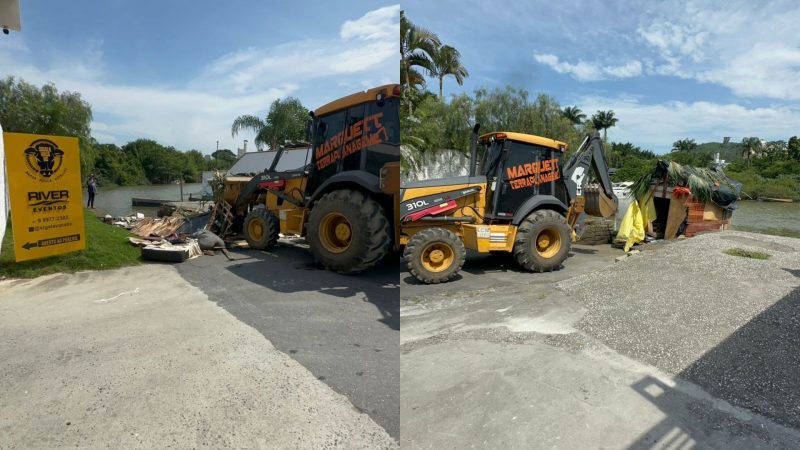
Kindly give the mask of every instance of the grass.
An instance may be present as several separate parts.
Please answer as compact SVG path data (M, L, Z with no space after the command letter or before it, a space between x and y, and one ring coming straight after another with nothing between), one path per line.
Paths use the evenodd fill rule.
M753 251L746 250L739 248L730 248L723 252L729 255L743 257L760 260L764 260L769 259L771 255L764 253Z
M103 270L114 269L125 266L140 264L140 250L129 243L127 237L132 235L127 231L104 223L89 210L85 210L84 218L87 241L87 248L82 251L53 256L47 258L16 263L15 259L11 224L9 223L0 255L0 277L17 278L33 278L44 275L62 272L71 273L84 270Z

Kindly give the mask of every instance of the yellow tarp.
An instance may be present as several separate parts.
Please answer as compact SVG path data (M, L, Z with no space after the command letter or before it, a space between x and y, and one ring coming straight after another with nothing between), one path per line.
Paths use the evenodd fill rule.
M615 239L616 243L624 243L624 251L628 252L633 245L645 241L647 223L656 219L656 213L652 196L650 196L642 209L637 200L633 200L622 219L618 233Z

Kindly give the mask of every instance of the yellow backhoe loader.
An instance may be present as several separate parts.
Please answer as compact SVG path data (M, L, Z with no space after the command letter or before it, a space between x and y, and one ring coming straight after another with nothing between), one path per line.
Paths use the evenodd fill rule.
M514 132L492 132L478 137L479 124L472 132L469 168L469 176L413 182L401 185L400 222L400 243L405 246L403 256L412 275L423 283L441 283L453 279L464 264L466 249L482 252L511 252L520 266L531 271L550 271L560 268L569 253L575 226L581 213L608 218L616 212L617 207L599 134L595 132L587 136L566 164L560 163L567 144L552 139ZM599 185L589 185L591 171Z
M235 231L239 228L252 249L268 249L276 244L280 234L305 237L315 258L328 269L342 273L355 273L371 268L392 250L399 248L397 227L399 206L400 135L399 108L400 86L393 84L359 92L324 105L313 112L310 133L311 143L302 166L289 168L281 166L286 149L280 149L267 170L252 178L232 177L226 180L225 199L231 210Z

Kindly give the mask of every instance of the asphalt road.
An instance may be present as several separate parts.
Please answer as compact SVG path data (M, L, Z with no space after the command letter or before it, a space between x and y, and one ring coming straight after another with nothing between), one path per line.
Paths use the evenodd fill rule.
M367 414L397 440L400 434L399 310L398 264L386 261L372 270L359 275L347 276L337 274L318 267L304 245L282 240L271 252L246 249L230 251L234 260L230 261L221 255L191 260L177 266L181 275L236 318L260 332L279 350L289 355L338 393L345 395L357 409Z

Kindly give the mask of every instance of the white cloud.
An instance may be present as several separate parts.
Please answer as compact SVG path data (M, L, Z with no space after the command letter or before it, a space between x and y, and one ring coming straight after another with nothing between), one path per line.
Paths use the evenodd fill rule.
M643 104L637 98L629 97L608 98L596 96L583 97L575 103L588 113L599 110L613 110L619 121L617 125L608 130L609 140L621 142L630 142L659 153L668 152L675 139L692 138L699 142L716 141L721 142L723 137L728 136L737 141L746 136L757 136L767 140L784 140L799 133L796 124L800 123L800 109L778 106L750 108L734 103L716 103L703 101L693 102L667 102L655 104Z
M251 47L234 51L208 63L186 85L156 86L110 83L103 65L101 41L90 42L81 55L65 55L63 59L51 60L47 66L35 65L32 53L21 39L0 40L0 76L12 75L38 85L52 81L60 90L78 91L92 105L94 116L93 133L99 141L122 144L131 139L145 137L183 149L195 148L209 150L214 148L216 140L220 140L220 148L236 148L230 133L230 123L239 114L262 114L273 100L290 95L299 97L307 107L313 108L337 97L361 89L367 80L384 81L398 79L396 59L399 45L399 4L371 11L358 18L343 23L338 34L327 40L303 40L287 42L270 48ZM247 133L243 133L235 141L253 138ZM337 87L345 80L345 88ZM332 89L321 89L326 84Z
M720 85L729 88L738 96L752 98L769 98L783 100L800 100L800 33L795 32L800 16L800 3L784 1L764 2L722 2L706 1L679 5L669 4L659 11L643 19L643 24L635 30L646 46L658 56L652 67L654 73L677 76Z
M611 78L628 78L641 75L642 71L642 65L640 61L636 60L631 60L622 65L616 66L605 66L580 60L576 63L569 63L565 61L561 61L558 56L551 54L535 54L534 59L538 62L546 65L555 71L562 74L569 74L580 81L593 81Z
M345 40L355 38L365 40L391 38L395 38L399 39L399 29L395 27L398 23L400 10L400 5L392 5L375 10L367 13L360 18L352 21L348 20L342 26L340 32L340 37Z
M630 14L617 20L593 21L591 25L609 32L602 50L591 49L603 57L587 56L585 41L558 48L558 56L544 52L534 56L536 60L559 73L568 74L580 81L659 75L711 83L730 89L735 96L758 99L774 99L784 101L800 100L800 33L796 32L800 17L800 2L785 0L757 2L739 0L700 0L691 2L652 2L636 1L623 4L612 2L607 5L609 9L624 8ZM575 18L579 28L583 25L580 8L576 6L563 14ZM608 65L608 61L629 61L625 63Z

